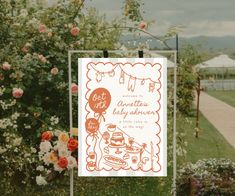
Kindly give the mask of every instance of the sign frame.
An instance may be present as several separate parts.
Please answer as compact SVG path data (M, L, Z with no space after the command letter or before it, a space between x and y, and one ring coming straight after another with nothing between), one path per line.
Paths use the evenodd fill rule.
M173 190L173 195L175 196L176 194L176 180L177 174L176 170L177 166L176 151L176 144L177 146L176 137L176 121L177 105L176 107L177 99L176 93L177 89L177 50L149 50L145 52L152 52L158 54L170 54L174 56L174 72L173 70L174 75L173 90L174 88L173 95L173 146L173 182L172 186ZM73 111L72 98L72 92L71 88L72 80L72 55L75 54L90 54L99 53L103 54L103 50L69 50L68 53L68 64L69 94L69 126L71 130L73 126L73 120L72 115ZM69 176L70 174L70 196L74 196L74 172L75 171L71 170ZM116 54L126 54L130 53L135 54L137 50L125 50L127 51L121 50L110 50L108 51L111 55L111 53Z

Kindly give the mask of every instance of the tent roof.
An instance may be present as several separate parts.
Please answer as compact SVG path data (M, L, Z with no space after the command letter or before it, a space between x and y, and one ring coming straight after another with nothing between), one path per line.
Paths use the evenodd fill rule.
M235 67L235 60L231 59L228 55L222 54L224 55L220 55L213 58L200 64L196 65L196 67L204 69L202 68L222 68Z

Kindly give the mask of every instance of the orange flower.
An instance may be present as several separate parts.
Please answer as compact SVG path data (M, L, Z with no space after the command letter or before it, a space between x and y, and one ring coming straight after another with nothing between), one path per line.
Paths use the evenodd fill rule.
M67 133L61 132L59 135L58 140L62 142L67 143L69 139L69 137Z
M75 151L78 147L78 141L76 139L70 138L68 142L67 146L70 151Z
M48 157L48 161L51 163L54 163L58 161L58 158L55 152L51 152Z
M68 159L67 161L66 157L61 157L60 159L59 157L58 163L57 163L59 167L64 168L66 168L68 164Z
M53 135L54 134L50 131L46 131L42 133L41 137L43 141L48 140L46 141L50 141Z

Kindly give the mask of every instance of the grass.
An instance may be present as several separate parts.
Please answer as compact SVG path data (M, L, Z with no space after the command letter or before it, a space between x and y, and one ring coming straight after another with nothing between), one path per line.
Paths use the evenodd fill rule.
M201 130L199 133L199 138L195 138L194 133L195 122L195 118L189 118L189 120L191 120L193 124L189 123L184 123L186 136L185 135L185 140L186 140L188 144L187 149L186 162L195 162L199 160L199 159L212 158L227 158L232 160L235 161L235 148L232 147L218 131L201 113L200 115L200 121L199 125ZM183 118L180 125L179 123L179 127L183 125L182 124Z
M207 91L208 94L228 104L234 107L235 107L235 91Z

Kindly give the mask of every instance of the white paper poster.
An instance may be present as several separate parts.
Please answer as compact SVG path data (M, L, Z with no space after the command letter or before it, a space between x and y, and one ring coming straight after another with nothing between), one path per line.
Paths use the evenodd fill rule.
M167 88L167 66L165 58L84 58L79 60L79 120L79 169L79 176L167 176L167 135L166 108L167 100L166 96Z

